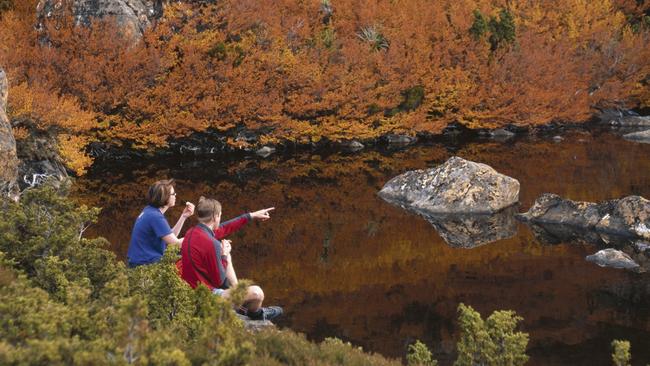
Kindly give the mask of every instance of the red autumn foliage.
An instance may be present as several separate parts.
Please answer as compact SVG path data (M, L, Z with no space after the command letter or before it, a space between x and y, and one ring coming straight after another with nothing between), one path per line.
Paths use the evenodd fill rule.
M260 143L288 140L306 142L374 137L388 133L440 132L448 123L457 122L471 128L495 128L510 124L527 126L559 121L583 122L592 115L595 106L644 107L650 105L650 62L648 1L616 0L530 2L522 0L435 1L416 0L355 2L347 0L298 2L285 0L271 2L222 0L214 4L174 2L166 7L164 17L138 41L122 33L111 19L96 20L90 27L76 26L66 13L47 24L47 41L35 29L34 0L4 12L0 29L0 64L7 69L12 85L23 85L36 91L49 90L51 97L74 101L80 113L92 113L92 122L75 129L60 120L40 116L39 126L47 125L87 137L85 141L99 140L116 143L130 141L140 148L164 147L168 139L210 129L224 131L239 126L262 131ZM495 41L493 29L478 37L470 33L475 20L474 10L497 22L505 10L514 24L512 37ZM52 104L43 93L35 91L33 103Z

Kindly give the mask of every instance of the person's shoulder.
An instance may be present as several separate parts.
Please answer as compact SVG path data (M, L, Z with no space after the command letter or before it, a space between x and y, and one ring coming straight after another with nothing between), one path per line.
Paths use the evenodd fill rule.
M155 217L164 216L160 210L160 209L157 208L150 205L146 205L142 212L142 216Z

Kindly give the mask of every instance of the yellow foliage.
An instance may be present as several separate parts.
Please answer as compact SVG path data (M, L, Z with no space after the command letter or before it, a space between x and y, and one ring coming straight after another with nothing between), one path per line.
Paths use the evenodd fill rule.
M58 137L58 144L59 152L64 161L65 165L79 176L85 174L86 170L93 162L93 158L85 153L85 149L88 143L88 138L84 136L61 134Z
M22 83L11 87L9 95L9 107L8 109L10 117L19 119L26 118L34 122L37 128L45 130L52 127L65 130L71 132L86 132L94 126L95 120L95 114L81 109L76 98L69 96L57 97L56 92L37 86L30 86L26 83Z

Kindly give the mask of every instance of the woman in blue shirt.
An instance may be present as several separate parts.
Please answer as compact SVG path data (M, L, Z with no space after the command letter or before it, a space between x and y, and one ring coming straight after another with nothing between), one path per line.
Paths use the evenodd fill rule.
M176 204L176 193L174 187L174 179L156 181L149 189L147 196L148 205L143 210L136 220L132 233L127 256L129 268L141 265L155 263L161 259L168 245L180 245L182 241L178 236L187 218L194 214L194 205L188 202L175 226L171 228L164 216L165 211Z

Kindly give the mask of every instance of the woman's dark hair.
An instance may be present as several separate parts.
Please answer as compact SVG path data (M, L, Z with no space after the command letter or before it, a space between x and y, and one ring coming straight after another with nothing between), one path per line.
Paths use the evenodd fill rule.
M208 199L202 196L199 199L196 209L197 218L200 222L205 223L211 221L214 216L221 214L221 206L220 202L214 199Z
M158 181L151 185L148 191L147 196L147 200L148 204L154 207L159 208L165 206L169 201L171 194L172 188L175 182L172 178L167 180L162 180Z

